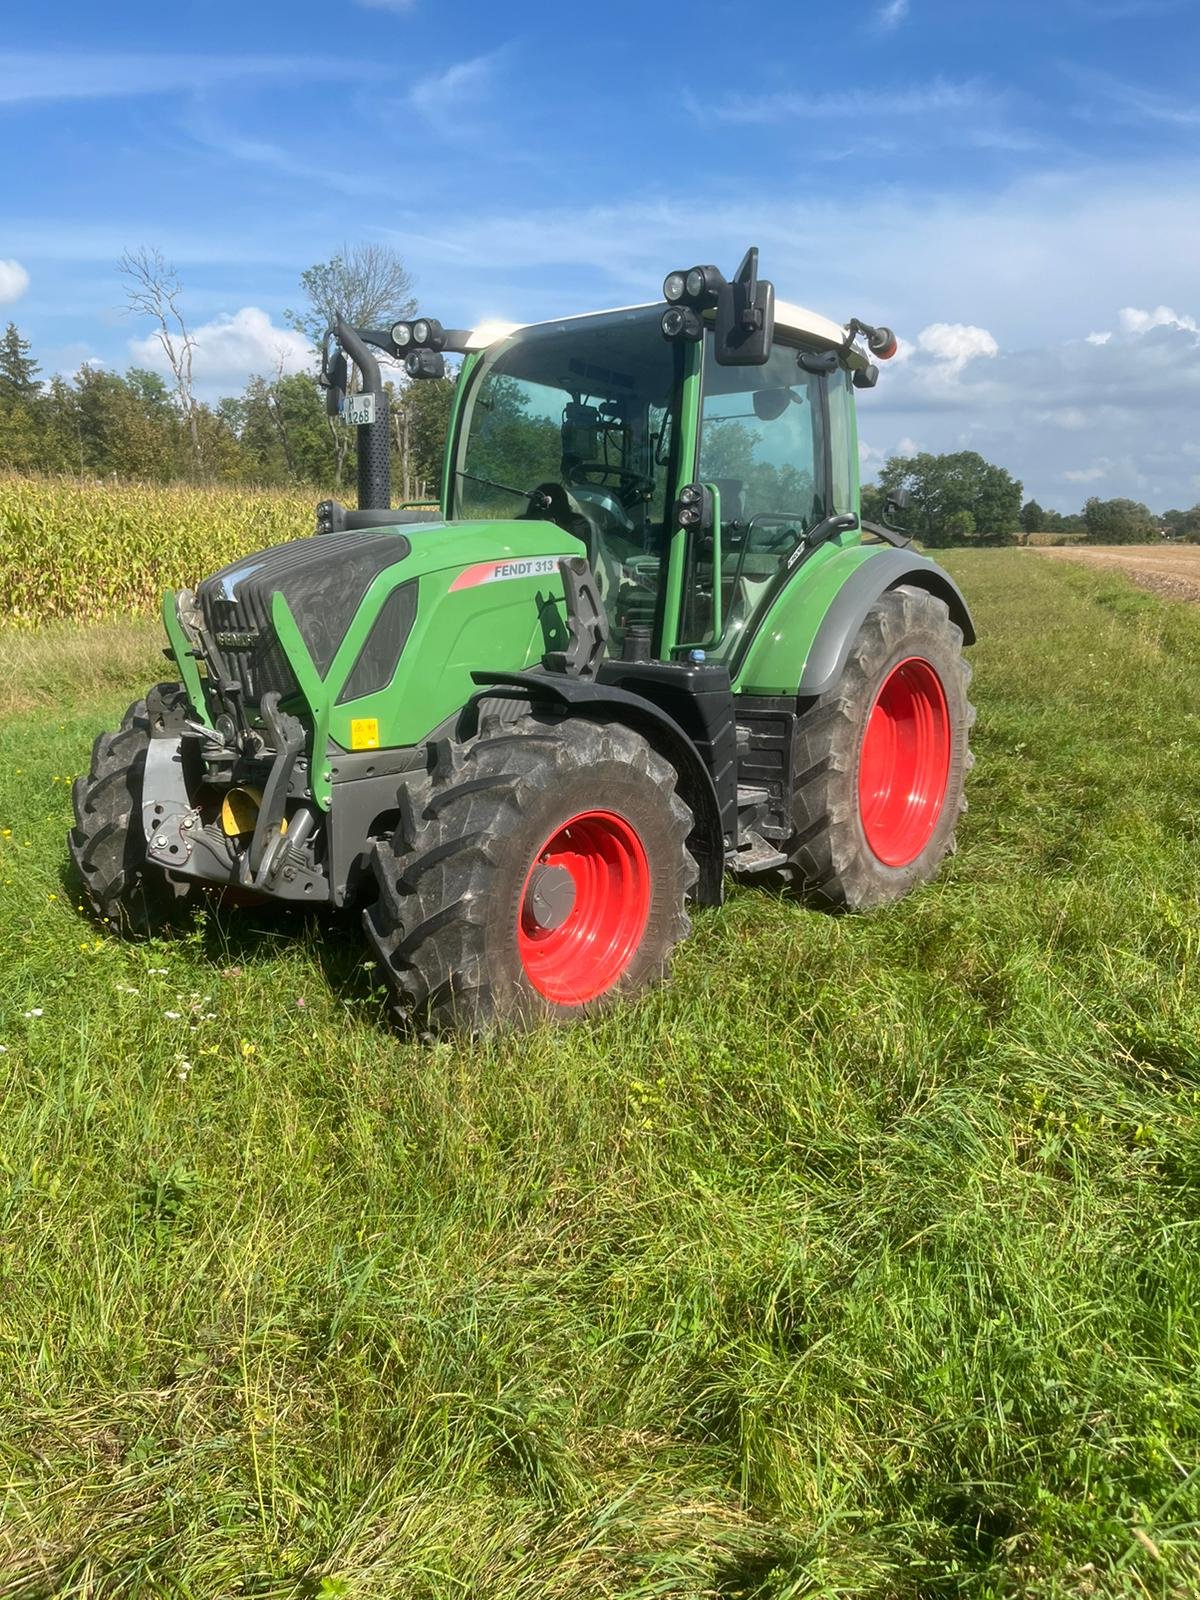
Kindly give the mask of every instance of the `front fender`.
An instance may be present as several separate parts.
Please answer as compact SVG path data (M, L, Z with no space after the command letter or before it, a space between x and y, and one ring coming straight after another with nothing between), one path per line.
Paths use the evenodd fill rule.
M798 694L806 698L826 693L839 679L853 642L871 606L884 592L903 584L922 588L944 600L967 645L975 642L976 632L968 605L955 581L938 564L910 550L857 545L845 547L810 571L802 567L750 644L736 677L737 691L754 694Z

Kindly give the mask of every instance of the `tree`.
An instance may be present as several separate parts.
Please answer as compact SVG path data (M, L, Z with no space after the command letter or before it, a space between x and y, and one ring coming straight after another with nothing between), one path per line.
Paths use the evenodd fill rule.
M30 342L21 337L15 324L10 321L0 342L0 403L28 402L36 398L40 391L38 363L30 357Z
M1093 496L1086 501L1083 514L1088 543L1126 543L1145 542L1159 537L1159 525L1144 504L1125 498L1103 500Z
M1010 543L1020 522L1022 485L1004 469L988 462L976 452L966 451L942 455L922 453L912 457L890 457L880 474L880 488L887 494L906 487L911 497L905 523L926 545L937 546L953 542ZM969 513L972 523L969 533L962 514Z
M410 380L407 385L393 396L392 413L397 450L398 480L401 501L418 500L438 495L444 450L455 389L454 378Z
M1200 536L1200 504L1188 510L1169 510L1164 512L1158 520L1161 526L1167 530L1171 537L1195 542Z
M975 515L968 509L960 509L951 514L946 521L946 529L949 543L964 544L972 541L976 533Z
M377 243L364 243L342 251L326 262L315 264L301 274L300 284L307 304L299 311L285 310L285 321L308 337L315 349L319 349L326 332L340 317L355 327L385 327L415 311L416 303L412 296L412 280L399 255L391 247Z
M188 329L180 308L182 286L173 266L166 262L160 250L142 247L133 252L127 251L122 255L118 270L127 279L126 302L131 313L152 318L157 325L156 336L172 373L179 405L188 426L196 469L202 472L204 463L197 404L194 395L192 370L195 341Z
M326 262L312 265L301 274L300 284L306 304L300 311L286 310L284 320L309 339L316 352L320 350L327 332L340 318L355 327L386 327L416 310L411 278L399 255L391 247L377 243L364 243L342 251ZM334 451L334 482L340 487L352 442L352 432L333 417L325 422Z
M1035 499L1031 499L1022 506L1020 514L1021 527L1026 534L1045 531L1046 513Z

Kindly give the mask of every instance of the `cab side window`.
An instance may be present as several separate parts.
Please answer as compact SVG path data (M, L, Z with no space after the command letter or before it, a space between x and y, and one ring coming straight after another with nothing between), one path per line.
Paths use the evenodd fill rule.
M776 342L768 362L760 367L723 367L714 362L711 340L706 341L698 477L716 486L720 493L721 575L722 624L719 653L728 654L768 593L780 571L807 534L829 513L829 488L825 480L825 414L824 379L799 367L797 349Z

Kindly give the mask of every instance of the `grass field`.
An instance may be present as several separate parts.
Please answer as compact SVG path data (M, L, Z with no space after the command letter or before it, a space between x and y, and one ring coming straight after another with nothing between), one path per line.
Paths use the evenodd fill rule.
M70 779L142 681L160 676L154 632L125 627L107 674L103 632L0 637L0 1500L0 1595L509 1600L680 1597L1195 1596L1200 1586L1200 611L1139 593L1118 576L1001 550L950 557L977 608L977 761L960 851L934 887L881 915L833 920L748 888L697 920L670 987L596 1027L481 1045L412 1046L389 1035L353 930L223 913L178 942L122 947L82 919L64 869Z

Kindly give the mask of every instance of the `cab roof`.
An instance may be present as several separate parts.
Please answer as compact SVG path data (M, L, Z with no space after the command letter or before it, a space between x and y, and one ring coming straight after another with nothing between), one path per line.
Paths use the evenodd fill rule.
M847 329L820 314L790 302L775 299L775 326L823 346L843 348L847 345ZM652 310L666 302L650 302L631 306L609 308L552 319L536 324L521 324L502 321L486 321L472 329L467 344L468 350L479 351L527 327L538 327L621 311Z

